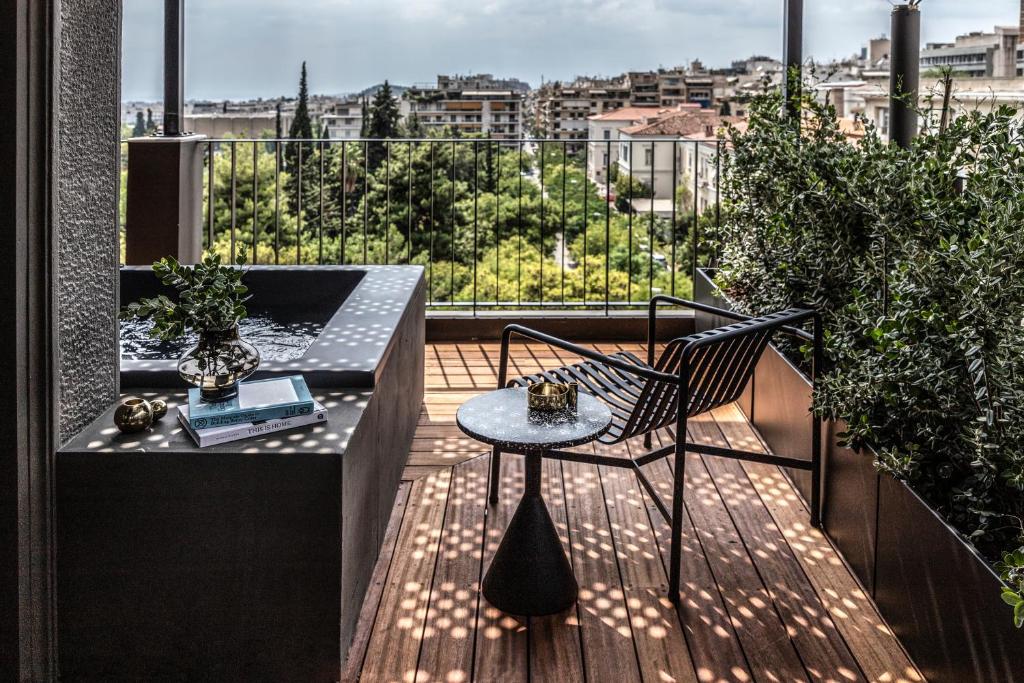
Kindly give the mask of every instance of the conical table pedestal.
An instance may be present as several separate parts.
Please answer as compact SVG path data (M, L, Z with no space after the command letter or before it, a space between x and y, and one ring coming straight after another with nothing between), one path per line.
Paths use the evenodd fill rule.
M461 406L457 414L457 424L469 436L494 446L492 473L499 472L501 452L523 454L526 458L525 491L486 574L482 587L484 596L492 605L509 614L524 616L540 616L558 613L570 607L577 599L578 587L569 562L541 494L541 475L543 456L546 451L580 445L595 440L611 425L611 413L607 406L591 396L580 393L576 412L551 415L542 420L528 412L525 391L521 389L503 389L471 399Z
M578 588L572 569L542 496L540 482L542 457L540 453L531 453L526 456L526 477L525 492L498 548L483 582L483 594L492 605L507 613L528 616L540 616L561 612L574 604L577 598Z

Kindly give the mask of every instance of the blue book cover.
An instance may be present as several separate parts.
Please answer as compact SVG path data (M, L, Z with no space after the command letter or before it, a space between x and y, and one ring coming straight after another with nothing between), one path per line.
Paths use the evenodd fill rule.
M223 402L206 402L201 400L199 388L189 389L189 423L195 430L307 415L314 411L314 402L302 375L240 383L237 397Z

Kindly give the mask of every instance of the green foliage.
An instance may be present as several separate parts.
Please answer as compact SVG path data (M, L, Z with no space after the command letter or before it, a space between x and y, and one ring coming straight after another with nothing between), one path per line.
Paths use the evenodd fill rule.
M136 119L132 134L133 137L141 137L147 135L147 129L145 119L141 110L136 113Z
M1015 551L1004 553L1002 560L996 567L1002 579L1009 586L1002 591L1002 599L1013 608L1013 616L1015 625L1019 628L1024 627L1024 546Z
M242 282L246 260L246 250L242 249L235 266L223 265L219 255L209 254L196 266L184 266L172 257L165 257L153 265L154 272L162 283L178 290L179 301L175 303L165 295L142 299L125 307L122 312L122 318L152 319L154 323L151 332L152 336L164 340L172 340L184 336L189 329L200 332L229 330L248 314L244 304L248 299L248 289Z
M649 184L637 177L631 174L624 174L616 177L614 186L617 204L620 210L624 212L629 210L630 206L629 201L632 199L649 198L653 197L653 189Z
M689 216L681 216L674 229L669 220L620 213L600 195L599 188L586 178L583 156L559 143L543 143L544 163L541 174L540 151L481 138L471 138L452 144L449 131L432 131L425 142L392 141L390 156L375 170L368 165L365 142L316 143L303 168L301 209L289 188L297 187L296 169L278 168L274 145L237 141L218 142L213 165L213 241L207 248L228 263L245 247L253 264L412 263L426 266L433 302L472 303L475 283L478 301L520 302L604 300L606 290L605 263L610 267L606 289L613 300L645 301L653 292L691 293ZM203 221L209 216L209 194L204 194ZM321 188L320 165L325 169Z
M747 311L755 313L798 305L815 306L825 316L827 369L817 393L817 412L847 422L846 438L852 445L871 444L879 454L878 467L908 482L991 560L1024 543L1021 525L1007 522L1024 517L1024 384L1024 281L1024 245L1018 235L1024 220L1024 141L1017 113L1009 109L964 115L941 130L929 127L907 151L884 142L869 123L864 141L853 145L839 132L832 108L805 100L803 133L799 135L782 119L780 95L771 93L753 102L748 132L732 132L733 153L723 161L723 227L713 235L722 261L718 282ZM964 193L958 192L956 178L963 171L970 172Z
M298 98L294 117L290 127L288 137L293 140L300 140L304 142L289 142L285 147L285 163L289 169L295 170L299 163L300 149L302 158L309 159L313 154L313 145L309 141L314 137L308 105L308 83L306 62L303 61L301 69Z
M366 137L375 140L387 140L401 137L400 124L400 114L397 100L394 96L388 81L386 80L375 95L369 109L369 121L367 125ZM387 148L383 143L370 143L368 151L370 169L376 170L385 160Z

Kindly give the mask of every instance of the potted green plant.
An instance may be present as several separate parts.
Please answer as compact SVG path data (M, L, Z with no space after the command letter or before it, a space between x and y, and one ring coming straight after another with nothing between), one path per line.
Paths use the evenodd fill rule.
M827 370L817 393L819 414L825 417L825 530L857 574L891 626L929 679L1024 681L1011 662L1024 641L1024 571L1022 421L1024 394L1021 385L1024 291L1017 275L1024 267L1024 248L1017 237L1024 209L1018 192L1024 156L1019 115L1010 109L967 113L940 130L929 127L908 151L885 143L869 123L857 143L846 139L829 107L808 100L799 137L781 119L779 94L753 102L747 132L734 131L723 165L723 221L712 234L719 271L697 273L695 298L752 314L807 303L819 309L826 318ZM741 405L775 451L788 452L805 441L810 422L810 382L801 371L802 350L785 346L765 353ZM718 323L698 317L698 330ZM1001 601L1013 607L1010 620Z
M198 335L198 342L178 360L178 373L185 381L199 388L202 399L208 401L225 401L237 396L239 383L253 374L261 364L259 350L239 337L239 322L247 316L245 303L250 298L247 287L242 283L247 256L243 248L234 265L224 264L218 254L207 254L197 265L183 265L170 256L154 263L153 270L163 284L178 291L178 300L174 301L165 295L141 299L126 306L122 312L122 318L152 320L153 324L150 334L155 338L167 341L181 338L191 331Z

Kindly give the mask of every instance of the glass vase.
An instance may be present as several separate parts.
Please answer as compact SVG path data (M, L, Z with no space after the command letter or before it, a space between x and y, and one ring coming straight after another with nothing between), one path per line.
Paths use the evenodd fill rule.
M240 338L238 326L223 330L207 330L200 333L198 343L180 358L178 364L179 375L187 382L199 388L202 400L212 402L227 401L237 396L239 383L253 374L260 365L260 353L255 347Z

